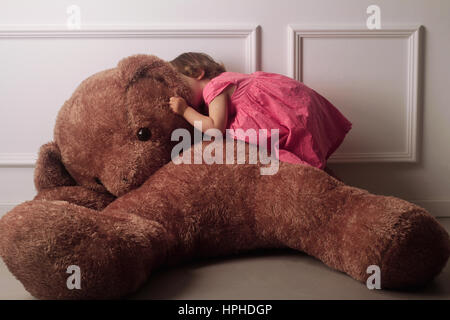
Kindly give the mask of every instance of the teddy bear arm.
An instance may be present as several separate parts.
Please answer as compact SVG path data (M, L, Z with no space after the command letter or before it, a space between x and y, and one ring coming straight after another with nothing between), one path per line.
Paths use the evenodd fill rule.
M152 271L166 261L167 233L164 227L157 222L132 214L126 210L109 210L97 211L63 201L48 201L34 200L22 203L9 212L0 219L0 255L9 269L22 283L26 289L35 297L45 299L98 299L117 298L136 291L148 278ZM78 270L80 285L79 290L67 287L74 267Z
M77 205L96 210L102 210L113 201L116 199L114 196L108 193L103 193L88 189L84 187L80 186L61 186L63 187L58 187L43 189L37 194L33 200L43 200L52 201L57 200L66 201Z

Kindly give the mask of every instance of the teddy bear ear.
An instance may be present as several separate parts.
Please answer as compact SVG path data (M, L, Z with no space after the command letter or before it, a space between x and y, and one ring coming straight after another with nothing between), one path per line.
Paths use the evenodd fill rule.
M39 150L39 152L34 173L34 183L37 190L38 191L49 188L63 186L72 186L77 184L68 172L62 162L60 150L55 142L50 142L43 145Z
M154 78L158 81L162 82L169 86L174 82L169 78L173 78L175 73L169 63L153 55L138 54L124 58L119 61L118 65L122 78L128 86L139 79L145 77Z

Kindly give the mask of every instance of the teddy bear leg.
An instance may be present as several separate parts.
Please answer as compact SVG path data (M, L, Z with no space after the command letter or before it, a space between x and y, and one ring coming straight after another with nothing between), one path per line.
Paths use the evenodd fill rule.
M269 179L283 180L273 182L284 188L270 188L268 183L260 185L259 195L261 199L257 217L258 228L262 237L273 237L274 244L278 241L289 247L303 251L319 259L329 266L346 273L359 281L366 281L371 274L369 266L378 266L381 270L381 288L396 288L423 285L437 275L445 265L450 253L450 244L449 235L427 211L409 202L393 197L373 195L364 190L348 186L315 169L306 167L293 169L280 167L280 175ZM263 199L268 197L275 200L269 205Z
M374 195L356 188L346 187L339 187L336 192L350 195L342 205L340 217L330 220L324 235L334 234L335 222L342 227L340 238L335 238L333 245L337 251L340 258L339 262L342 270L360 281L365 281L374 272L368 267L373 266L379 267L381 288L401 288L421 286L432 280L445 266L450 253L450 242L448 233L426 210L409 202L393 197Z
M147 279L151 270L165 259L165 231L159 224L132 214L125 214L118 212L100 212L63 201L36 201L24 202L5 215L0 221L0 254L9 269L34 297L48 299L69 299L116 298L133 292ZM78 267L80 288L69 288L68 282L74 269Z

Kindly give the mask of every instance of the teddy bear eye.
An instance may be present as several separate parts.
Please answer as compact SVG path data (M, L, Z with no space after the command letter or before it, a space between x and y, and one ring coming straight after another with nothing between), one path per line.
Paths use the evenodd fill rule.
M149 129L144 127L145 128L140 128L137 133L137 136L140 141L148 141L151 137L151 133Z

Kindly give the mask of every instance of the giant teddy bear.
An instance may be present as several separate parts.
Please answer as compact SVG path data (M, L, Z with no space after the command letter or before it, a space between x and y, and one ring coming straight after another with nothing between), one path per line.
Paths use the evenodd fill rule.
M178 73L166 62L152 55L136 55L121 60L116 68L100 72L83 81L59 112L54 131L54 141L41 146L35 170L36 197L14 208L0 219L0 254L9 269L36 298L61 299L119 298L136 291L150 276L155 269L196 258L230 254L258 248L276 248L287 247L304 252L319 259L329 266L364 282L368 277L367 268L372 265L380 266L382 288L398 288L422 285L434 278L446 264L450 251L449 235L429 213L422 208L395 197L374 195L364 190L348 186L321 170L310 166L281 163L275 175L260 175L261 164L174 164L171 160L171 151L175 143L170 138L175 127L193 130L182 118L169 111L168 98L176 94L189 99L189 90ZM81 287L69 289L67 282L69 265L79 267Z

